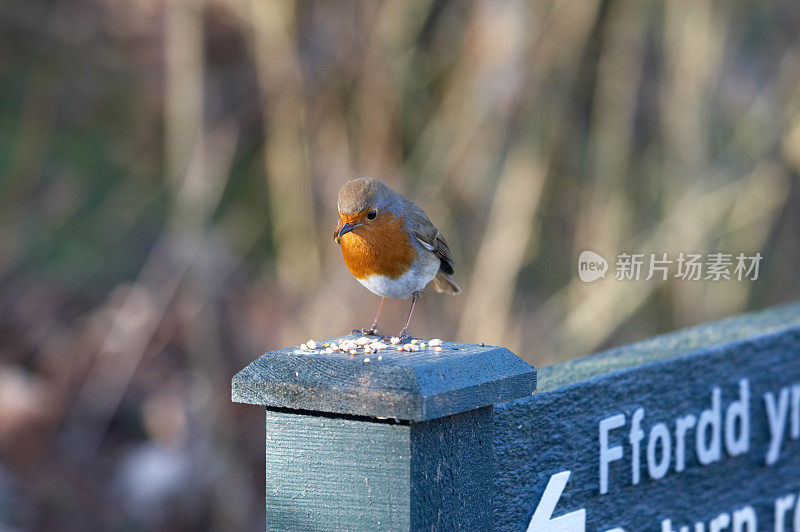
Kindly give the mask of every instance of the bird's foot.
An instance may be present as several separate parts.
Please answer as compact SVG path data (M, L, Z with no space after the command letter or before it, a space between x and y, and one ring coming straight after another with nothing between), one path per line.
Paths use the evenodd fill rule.
M380 334L377 329L378 328L372 327L374 328L366 329L363 328L359 329L355 329L350 333L353 334L360 334L366 336L380 336Z
M414 337L406 333L404 334L402 333L395 336L385 335L381 335L378 339L378 341L389 344L394 346L395 345L399 346L412 340Z
M404 331L400 333L397 337L400 341L398 342L401 344L406 343L413 339L413 336Z

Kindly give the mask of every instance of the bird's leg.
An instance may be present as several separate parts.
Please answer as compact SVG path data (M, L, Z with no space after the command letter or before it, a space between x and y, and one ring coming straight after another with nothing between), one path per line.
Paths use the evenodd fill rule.
M377 313L375 317L371 328L367 330L368 329L356 329L352 331L352 334L375 335L379 335L377 328L377 324L382 310L382 307L384 303L386 298L384 296L381 300Z
M407 332L413 312L415 305L421 294L419 291L413 293L411 306L407 320L405 325L403 329L398 336L401 342L404 342L412 338Z

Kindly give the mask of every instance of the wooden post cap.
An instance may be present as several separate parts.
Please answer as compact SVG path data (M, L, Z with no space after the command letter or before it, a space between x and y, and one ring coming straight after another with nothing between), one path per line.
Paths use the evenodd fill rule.
M322 345L358 339L350 335L320 342L315 350L292 347L263 354L232 378L232 400L236 402L291 409L413 421L427 421L531 395L536 389L536 370L506 348L449 342L442 342L440 352L427 345L414 352L399 351L393 346L367 355L359 348L357 356L339 352L325 354Z

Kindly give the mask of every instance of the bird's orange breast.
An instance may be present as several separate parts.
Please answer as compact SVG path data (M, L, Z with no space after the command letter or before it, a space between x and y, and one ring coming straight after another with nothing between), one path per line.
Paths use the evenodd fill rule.
M381 275L395 280L408 271L416 257L416 251L411 243L409 234L404 228L404 221L402 217L398 218L388 212L382 212L373 220L342 236L339 240L344 261L350 272L358 279L364 279L372 275Z

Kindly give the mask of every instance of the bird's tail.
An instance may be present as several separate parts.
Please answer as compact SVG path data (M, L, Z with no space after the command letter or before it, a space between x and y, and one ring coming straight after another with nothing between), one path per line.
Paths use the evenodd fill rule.
M430 281L430 285L438 292L442 292L454 295L461 293L461 288L454 278L443 271L439 270L436 276Z

